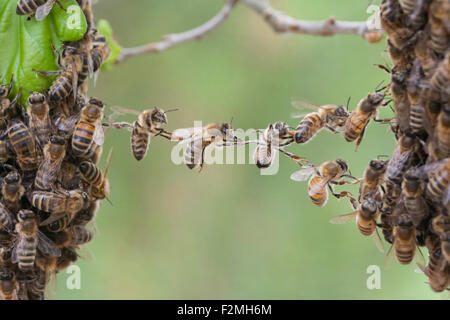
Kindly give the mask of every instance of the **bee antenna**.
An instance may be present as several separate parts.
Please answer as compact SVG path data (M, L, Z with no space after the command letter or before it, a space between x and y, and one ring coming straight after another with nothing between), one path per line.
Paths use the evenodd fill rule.
M230 127L232 127L232 124L234 117L233 115L230 122Z
M107 197L104 198L113 206L113 204L109 198Z
M30 91L27 89L23 87L20 87L19 90L23 90L22 89L29 93L30 94L32 94L32 91Z
M385 158L389 158L389 156L387 155L379 155L378 154L377 159L380 160L380 158L384 157Z
M10 81L9 85L8 94L8 96L10 92L11 92L14 80L14 72L13 74L12 72Z
M167 113L177 111L180 109L178 108L173 108L175 109L170 109L164 112L165 113Z
M350 95L347 101L346 108L347 112L349 109L348 109L351 98L351 97Z

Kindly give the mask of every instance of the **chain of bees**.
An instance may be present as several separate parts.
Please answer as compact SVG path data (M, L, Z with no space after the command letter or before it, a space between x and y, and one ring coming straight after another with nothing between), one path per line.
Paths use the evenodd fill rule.
M184 158L188 169L203 168L205 148L256 144L253 160L258 168L270 168L277 151L296 162L301 168L290 176L293 181L308 181L308 194L314 204L320 207L326 205L330 192L335 198L348 198L355 211L333 218L330 222L340 224L354 219L362 235L373 237L378 248L384 252L379 230L392 246L386 256L386 264L390 264L395 257L400 264L409 264L414 260L425 275L432 290L439 292L447 290L450 284L450 219L449 215L450 129L449 81L450 77L450 0L383 0L381 6L381 23L388 36L387 46L394 67L378 66L389 73L391 80L387 86L377 89L361 99L354 110L349 112L348 107L333 105L318 106L302 102L294 102L295 106L315 110L303 116L297 127L291 128L286 122L275 122L260 132L260 139L243 141L234 135L231 122L210 124L202 128L184 128L169 132L162 127L168 123L167 112L157 107L141 112L117 106L110 107L112 114L105 116L103 102L96 98L87 98L87 79L96 74L110 52L105 38L96 31L89 0L78 0L88 22L88 30L81 41L63 43L61 52L57 52L59 70L55 72L34 70L42 76L58 76L47 92L31 92L27 102L27 109L17 103L21 90L13 99L9 98L13 82L0 86L0 163L1 191L0 214L0 294L3 299L44 299L49 280L79 258L79 247L93 239L92 223L103 199L108 199L109 183L106 177L112 154L110 150L103 173L97 165L101 155L105 131L110 128L131 130L131 150L137 161L145 158L151 139L159 136L167 140L186 144ZM360 144L370 120L389 124L398 144L389 159L371 160L361 179L351 176L346 160L327 161L316 167L307 159L284 150L287 145L308 143L322 129L344 136L346 141ZM17 15L34 15L42 21L57 1L33 0L18 0ZM378 119L378 110L390 104L394 105L395 117L390 119ZM337 192L334 187L358 183L360 187L357 199L348 191ZM115 116L132 113L138 119L133 123L114 121ZM429 261L427 265L419 248L424 246L428 249Z

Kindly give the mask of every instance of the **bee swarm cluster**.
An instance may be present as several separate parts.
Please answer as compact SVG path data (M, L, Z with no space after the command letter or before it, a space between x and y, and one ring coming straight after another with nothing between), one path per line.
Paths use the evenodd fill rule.
M57 273L65 269L78 259L79 246L92 240L94 234L89 222L93 221L101 200L108 197L109 185L106 175L96 165L102 153L102 132L103 105L100 100L86 97L88 76L98 70L109 55L109 49L104 37L95 30L90 0L78 0L88 23L88 30L82 40L75 42L64 42L58 57L59 70L55 81L46 93L31 92L25 109L17 104L18 93L15 99L9 99L13 78L10 84L0 86L0 163L1 191L0 214L0 294L2 299L44 299L48 281ZM35 13L37 8L27 6L52 6L54 2L38 1L25 3L19 0L17 14L28 15ZM38 10L40 20L46 17L46 10ZM35 70L45 77L54 73Z

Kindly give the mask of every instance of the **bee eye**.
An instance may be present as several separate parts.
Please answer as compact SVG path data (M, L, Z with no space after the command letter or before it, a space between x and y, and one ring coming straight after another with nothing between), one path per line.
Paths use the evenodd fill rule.
M89 163L87 162L83 162L81 163L79 168L82 173L84 174L88 171L89 165Z
M53 222L48 225L48 229L52 231L57 231L59 228L59 222L57 221L55 221Z
M0 95L2 95L3 96L6 92L7 91L3 88L1 88L0 91Z
M28 215L25 213L20 213L19 215L19 219L23 220L27 219Z

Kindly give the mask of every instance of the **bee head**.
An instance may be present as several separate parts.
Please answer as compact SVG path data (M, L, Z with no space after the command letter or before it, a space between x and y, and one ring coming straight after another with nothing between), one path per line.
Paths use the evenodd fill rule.
M336 162L339 165L343 172L347 172L348 168L348 166L345 160L341 159L337 159Z
M85 208L89 203L90 199L89 195L85 192L81 192L81 196L83 200Z
M66 142L65 139L59 136L52 136L50 139L50 143L64 146Z
M45 101L45 97L42 93L36 92L34 93L32 93L28 98L27 104L28 103L30 105L41 103L44 103Z
M36 216L35 212L34 212L30 210L21 210L17 215L18 220L21 222L23 222L33 220L37 217Z
M151 114L151 121L155 122L156 123L160 123L167 124L168 120L167 121L167 117L163 110L162 110L158 108L154 108ZM150 119L147 118L147 122L146 120L148 126L151 126L150 122L149 124Z
M341 117L346 117L348 116L348 112L347 112L346 108L343 107L345 106L337 106L339 107L335 110L334 115L334 116Z
M401 214L398 218L398 220L397 225L401 227L412 227L413 225L413 223L409 215L407 214Z
M79 167L80 171L82 174L86 174L88 172L90 165L90 163L86 161L83 161L80 165Z
M283 136L286 135L287 131L287 127L286 123L279 121L274 124L274 129L275 129L279 132L279 136Z
M48 230L53 232L57 232L60 228L60 222L61 221L58 220L54 221L48 225L47 226Z
M382 92L373 92L375 93L370 93L368 97L369 98L369 102L374 105L377 106L382 102L385 97L386 94Z
M13 171L9 173L8 173L5 178L5 182L8 184L14 184L19 183L21 182L21 178L20 175L17 171Z
M10 281L14 278L14 274L11 272L5 271L0 274L0 280L3 281Z
M385 167L385 162L383 161L375 160L371 160L369 164L369 166L377 171L383 170Z
M415 144L417 135L413 131L409 130L408 129L400 139L399 144L404 147L402 148L408 149L412 148Z
M377 204L375 200L373 199L368 199L361 203L361 210L364 215L368 218L372 218L373 216L377 211Z
M99 106L97 107L103 108L104 105L103 102L96 98L92 97L89 100L89 104Z
M70 55L75 55L79 53L80 45L78 42L64 42L63 45L63 56Z

